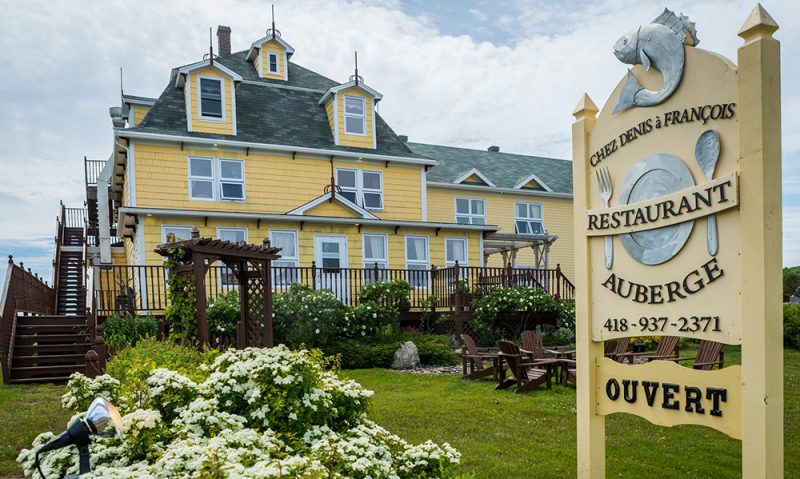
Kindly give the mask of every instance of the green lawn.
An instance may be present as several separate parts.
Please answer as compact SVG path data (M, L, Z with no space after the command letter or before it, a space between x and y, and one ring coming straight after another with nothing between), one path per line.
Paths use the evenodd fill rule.
M64 386L46 385L4 385L0 383L0 478L21 477L21 471L15 460L21 449L29 447L33 439L42 432L49 431L59 432L63 430L71 417L71 413L61 408L61 396L65 390Z
M374 369L347 371L347 375L376 392L369 414L371 418L389 430L412 442L421 442L430 439L450 442L464 454L462 472L474 472L477 478L567 478L576 476L576 436L575 391L573 386L554 386L552 390L541 389L524 395L515 395L512 390L494 391L491 381L462 381L456 376L427 376ZM709 428L695 426L659 427L637 417L626 415L612 415L607 419L606 435L607 477L632 478L652 477L665 478L740 478L741 443ZM786 477L799 477L800 463L800 351L788 350L785 354L785 461ZM726 348L726 364L739 363L739 348Z
M464 454L462 472L474 472L476 478L568 478L576 475L575 391L573 387L554 386L552 390L541 389L524 395L515 395L512 390L494 391L492 381L462 381L455 375L440 376L418 375L373 369L348 371L344 373L376 392L369 411L371 418L391 431L415 443L431 439L440 442L450 442ZM634 416L614 415L607 420L607 477L630 478L652 477L665 478L731 478L740 476L740 443L708 428L689 426L662 429ZM38 433L49 430L62 431L71 415L59 407L63 386L42 385L28 386L0 386L0 478L19 477L19 469L14 460L22 447L28 447ZM785 460L786 477L800 477L800 399L800 351L786 350L785 357ZM738 363L738 348L726 348L726 363Z

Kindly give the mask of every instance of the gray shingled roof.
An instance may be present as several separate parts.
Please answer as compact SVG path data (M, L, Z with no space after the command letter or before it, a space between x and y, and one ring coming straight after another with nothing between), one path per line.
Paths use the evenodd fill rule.
M437 161L439 163L427 174L427 180L431 182L452 183L463 175L475 168L496 186L502 188L514 188L519 182L533 174L543 181L553 192L572 194L572 161L524 155L417 143L408 142L407 146L417 154Z
M219 63L243 77L236 90L237 134L234 138L238 141L368 153L391 156L417 157L376 112L376 123L377 149L370 149L335 146L324 106L317 104L325 91L338 83L289 61L288 81L261 79L252 64L245 59L246 51L241 51L219 59ZM183 90L174 87L177 68L172 71L167 86L154 105L139 125L128 130L142 132L219 139L233 139L229 135L189 132L187 128ZM297 87L314 91L285 88L280 86Z

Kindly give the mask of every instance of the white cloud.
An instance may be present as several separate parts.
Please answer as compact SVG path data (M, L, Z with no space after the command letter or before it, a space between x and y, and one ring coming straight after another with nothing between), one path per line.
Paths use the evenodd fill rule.
M476 19L483 22L484 21L488 20L488 16L486 14L479 10L474 8L470 8L472 9L469 9L469 13Z
M399 0L355 2L314 0L277 3L278 28L296 49L295 62L337 80L345 81L352 72L352 51L359 50L360 71L367 83L385 94L379 111L398 133L407 134L415 141L481 148L496 144L506 151L562 157L570 156L571 111L581 94L586 90L599 106L626 70L611 54L611 44L626 31L657 16L664 5L659 1L603 0L565 9L562 2L520 1L507 8L488 3L465 16L478 19L490 10L495 22L484 24L506 32L510 41L492 44L440 31L427 15L412 17L401 12ZM6 245L13 239L50 235L59 198L78 206L82 198L82 157L103 158L110 152L111 136L107 107L119 103L118 67L124 67L126 93L157 97L165 86L171 67L196 61L207 51L208 25L231 25L233 50L243 50L269 26L269 4L253 0L196 0L190 5L176 1L133 2L83 1L80 8L68 0L19 2L0 0L0 47L6 63L0 81L0 101L4 104L0 137L0 241ZM677 1L671 7L688 14L697 24L702 46L734 58L741 41L735 34L752 7L752 1ZM800 95L792 86L800 68L792 59L800 57L800 21L790 1L772 1L767 8L783 27L776 35L783 43L784 93L784 153L800 151L800 120L788 113L800 107ZM797 210L786 209L785 245L800 244L800 231L791 225ZM795 178L786 184L796 185L797 164L783 170Z

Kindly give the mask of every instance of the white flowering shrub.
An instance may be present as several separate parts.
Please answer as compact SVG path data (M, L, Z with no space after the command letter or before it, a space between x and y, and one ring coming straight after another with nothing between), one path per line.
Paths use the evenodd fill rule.
M135 402L119 396L123 417L122 437L96 438L91 446L93 477L120 479L137 478L191 479L196 478L316 478L395 479L452 478L461 455L448 444L437 445L429 441L415 447L366 419L365 412L371 392L325 368L320 351L291 351L284 346L269 349L230 350L218 356L210 363L204 380L197 382L166 368L153 369L146 381L148 392ZM75 410L81 409L93 391L117 392L121 387L106 375L94 380L73 374L63 404ZM75 448L66 448L42 456L42 467L48 477L59 477L77 470L77 454ZM22 451L18 459L27 477L39 477L35 470L35 450L53 437L51 432L35 438L32 449Z
M115 404L119 404L120 382L116 379L107 374L102 375L92 380L80 373L73 373L69 380L67 393L62 396L62 408L77 412L86 410L93 400L98 397L103 397Z
M304 345L310 347L315 347L326 343L332 339L337 337L339 325L347 307L329 290L318 290L302 284L296 283L291 285L287 292L273 294L273 324L276 343L282 343L294 348Z

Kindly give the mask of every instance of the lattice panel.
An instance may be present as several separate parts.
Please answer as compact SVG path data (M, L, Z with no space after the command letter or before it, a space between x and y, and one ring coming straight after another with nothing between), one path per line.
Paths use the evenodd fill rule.
M264 306L263 302L264 294L264 284L260 277L252 277L247 281L248 301L248 316L246 324L246 346L251 347L266 347L268 344L267 339L267 329L264 320Z

